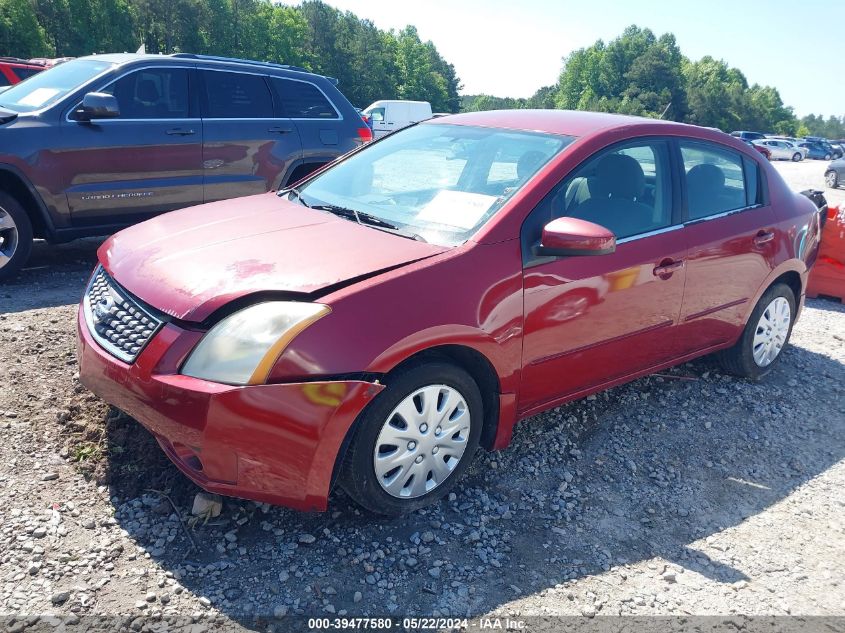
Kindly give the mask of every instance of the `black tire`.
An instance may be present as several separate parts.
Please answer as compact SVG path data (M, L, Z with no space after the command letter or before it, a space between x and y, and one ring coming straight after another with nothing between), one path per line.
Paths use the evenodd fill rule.
M0 280L7 279L15 275L28 260L32 247L33 235L32 224L24 208L12 196L0 191L0 227L4 216L8 216L14 224L14 228L0 229Z
M838 173L833 170L829 170L825 175L825 181L827 186L834 189L838 187L839 181Z
M797 152L794 155L793 153L792 160L794 162L799 162L802 158L802 157L801 153Z
M362 413L357 421L355 433L341 466L339 483L346 492L357 504L374 513L389 516L399 516L431 504L446 495L461 477L470 463L478 447L483 423L483 401L479 388L471 376L460 368L443 361L430 361L402 369L386 378L387 387ZM393 411L405 398L424 386L443 384L457 390L466 402L471 422L465 450L458 463L442 483L430 491L418 497L401 499L390 494L379 483L373 460L379 434Z
M718 358L723 368L729 373L742 377L756 380L767 374L780 360L783 354L783 350L788 344L795 321L796 305L796 299L791 288L785 284L779 283L769 288L762 296L755 307L737 343L732 347L718 354ZM783 297L789 303L790 313L790 321L788 331L781 350L771 363L766 366L760 366L753 358L753 342L757 327L763 313L770 304L779 297Z

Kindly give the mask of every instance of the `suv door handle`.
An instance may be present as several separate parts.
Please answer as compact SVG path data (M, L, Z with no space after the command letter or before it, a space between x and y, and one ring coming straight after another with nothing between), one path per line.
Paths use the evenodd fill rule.
M668 258L661 261L659 265L653 269L653 275L661 278L662 279L668 279L671 275L684 267L684 261L680 260L676 261Z
M195 130L187 128L173 128L166 131L166 134L171 135L184 136L193 135L195 134Z
M761 246L775 239L775 233L772 231L766 231L760 230L757 234L754 239L754 245Z
M267 130L271 133L284 134L292 133L294 131L292 128L278 127L272 127Z

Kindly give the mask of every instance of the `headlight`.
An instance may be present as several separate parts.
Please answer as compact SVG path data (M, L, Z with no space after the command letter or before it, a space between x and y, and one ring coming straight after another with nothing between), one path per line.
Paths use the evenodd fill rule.
M182 369L182 374L215 382L243 385L264 383L277 359L292 340L309 325L330 312L330 308L322 304L278 301L257 304L237 312L222 320L205 335L191 353Z

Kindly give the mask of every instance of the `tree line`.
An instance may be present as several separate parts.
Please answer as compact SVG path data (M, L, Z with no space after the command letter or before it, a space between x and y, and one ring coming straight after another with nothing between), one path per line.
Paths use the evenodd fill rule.
M683 56L672 34L655 35L651 30L630 26L617 38L607 44L600 40L591 46L577 50L566 57L557 84L540 88L532 97L525 99L500 98L488 95L467 95L462 98L462 110L467 111L507 108L556 108L613 112L674 120L731 131L746 130L769 132L792 136L818 135L830 138L845 138L845 117L809 115L800 119L786 106L775 88L749 83L741 71L709 56L693 61Z
M631 26L607 45L601 40L566 56L557 84L540 88L532 97L518 99L485 95L459 95L460 83L453 65L445 60L431 41L423 42L412 25L398 32L378 29L371 21L340 11L319 0L307 0L297 7L276 4L273 0L0 0L0 55L23 57L79 56L93 53L135 51L142 43L149 53L192 52L286 63L338 78L344 94L361 108L378 99L409 99L430 101L434 111L448 112L522 108L557 108L605 111L663 118L730 130L747 129L797 136L815 135L830 138L845 138L845 117L808 115L799 120L774 87L749 84L742 72L710 56L694 61L683 56L672 33L656 37L652 30Z
M446 61L431 42L423 42L412 25L398 32L380 30L370 21L336 9L318 0L308 0L297 7L281 5L268 0L0 0L0 55L26 58L76 56L108 52L134 52L142 43L148 53L186 52L236 57L289 64L337 78L345 95L356 105L363 108L376 99L408 99L429 101L435 111L456 112L460 109L460 82L453 65Z

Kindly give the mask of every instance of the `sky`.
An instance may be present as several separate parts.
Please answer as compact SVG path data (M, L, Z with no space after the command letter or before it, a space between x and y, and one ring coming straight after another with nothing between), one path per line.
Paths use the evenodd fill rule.
M576 49L592 45L598 38L607 42L619 36L630 24L650 28L657 36L668 31L674 34L682 53L693 60L709 55L742 70L749 82L777 87L785 104L793 107L799 116L810 114L845 116L845 83L842 72L845 43L841 28L845 22L845 1L831 0L597 0L325 0L328 4L372 21L379 29L400 29L409 24L416 26L422 41L431 40L446 60L453 64L463 84L462 94L486 93L497 96L530 97L539 87L555 83L562 67L562 58Z

